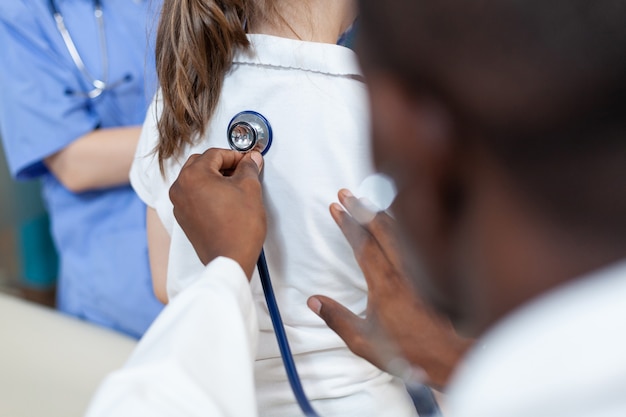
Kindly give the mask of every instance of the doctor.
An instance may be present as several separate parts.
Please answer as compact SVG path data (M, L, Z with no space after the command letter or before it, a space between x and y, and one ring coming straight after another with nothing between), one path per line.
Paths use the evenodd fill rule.
M395 178L399 191L394 210L404 236L402 250L388 237L385 219L379 218L364 228L352 222L350 214L362 209L346 191L339 194L345 210L333 204L331 212L353 245L376 295L364 323L321 295L309 299L309 305L344 337L350 346L367 356L378 349L366 335L377 319L397 309L394 320L379 320L406 352L423 350L431 342L446 346L448 338L423 339L423 327L406 326L406 318L424 315L422 303L398 304L407 288L394 278L398 271L408 270L421 295L451 318L460 329L481 336L448 385L449 415L478 417L545 416L615 417L626 415L626 400L623 389L626 379L626 338L621 330L626 312L626 157L625 94L626 2L550 1L522 2L390 1L362 0L361 5L361 57L370 90L374 122L374 147L377 166ZM263 163L256 152L243 157L228 151L212 150L190 159L171 191L176 216L207 268L164 312L123 370L111 375L95 398L90 415L171 415L256 416L251 373L256 330L247 282L266 231L258 175ZM439 318L434 320L435 336L446 334ZM208 315L224 318L223 322L203 319ZM418 254L420 270L414 264Z
M0 129L11 173L17 179L41 178L44 198L51 219L52 235L60 256L60 267L57 291L57 307L63 312L137 337L141 336L162 308L152 293L145 234L145 207L129 186L128 173L147 107L156 85L153 54L147 53L148 35L153 33L160 2L147 0L13 0L0 2Z

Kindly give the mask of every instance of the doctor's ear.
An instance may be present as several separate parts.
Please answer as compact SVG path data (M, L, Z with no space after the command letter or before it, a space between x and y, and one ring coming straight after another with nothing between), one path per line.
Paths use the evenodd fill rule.
M453 153L453 131L452 118L444 105L432 96L412 92L403 82L387 73L381 71L367 74L372 114L374 159L378 169L391 174L398 169L405 168L400 166L401 161L414 168L428 172L439 171L441 165Z

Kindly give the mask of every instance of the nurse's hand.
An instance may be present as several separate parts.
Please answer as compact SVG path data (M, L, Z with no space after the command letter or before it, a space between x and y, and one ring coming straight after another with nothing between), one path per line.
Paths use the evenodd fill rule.
M365 318L360 318L332 299L319 295L310 298L308 304L346 343L354 353L368 360L380 368L395 373L393 367L398 361L393 359L400 357L415 367L423 369L427 376L427 383L437 388L444 386L456 364L471 342L458 336L449 322L429 309L415 292L401 260L399 244L395 236L395 221L385 213L367 213L368 209L347 190L340 190L339 199L345 210L338 204L331 205L330 212L351 245L368 284L368 302ZM354 219L373 218L369 223L362 225Z
M264 161L260 153L252 152L245 154L229 150L212 148L202 154L190 156L170 190L170 198L174 206L174 216L192 244L202 262L206 264L221 255L239 262L249 279L252 275L266 235L266 217L259 178Z

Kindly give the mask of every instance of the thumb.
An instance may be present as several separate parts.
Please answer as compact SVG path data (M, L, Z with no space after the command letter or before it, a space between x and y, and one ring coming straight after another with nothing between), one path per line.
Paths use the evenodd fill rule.
M262 155L256 151L252 151L244 156L244 157L238 164L233 173L233 177L249 177L258 178L263 166L264 161Z
M257 168L259 173L261 172L263 167L264 161L263 157L261 153L257 151L252 151L250 154L250 158L254 161L257 166Z
M327 323L327 325L344 340L350 349L360 340L365 337L364 333L363 319L353 313L343 305L328 297L316 295L309 298L307 302L308 307Z

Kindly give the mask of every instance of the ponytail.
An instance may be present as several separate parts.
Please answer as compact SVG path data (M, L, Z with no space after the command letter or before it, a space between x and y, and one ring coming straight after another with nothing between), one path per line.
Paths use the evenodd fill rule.
M157 126L160 138L157 148L159 166L162 172L164 159L177 156L185 144L192 144L195 138L202 136L219 100L224 78L231 65L236 51L240 48L250 48L244 25L253 14L251 0L165 0L157 32L156 51L156 65L163 98L163 111Z

